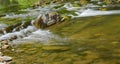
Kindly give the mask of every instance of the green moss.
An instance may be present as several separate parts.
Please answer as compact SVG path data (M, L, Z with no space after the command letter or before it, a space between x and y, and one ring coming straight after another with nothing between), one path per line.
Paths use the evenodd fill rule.
M77 14L76 15L75 11L69 11L65 9L67 8L64 8L58 11L59 14L63 14L66 15L71 14L76 16Z

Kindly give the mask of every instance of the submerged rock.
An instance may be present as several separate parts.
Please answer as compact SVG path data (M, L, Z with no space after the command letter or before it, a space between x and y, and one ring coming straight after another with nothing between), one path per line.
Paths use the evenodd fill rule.
M67 46L61 45L45 45L41 48L44 50L49 51L66 51L71 49Z

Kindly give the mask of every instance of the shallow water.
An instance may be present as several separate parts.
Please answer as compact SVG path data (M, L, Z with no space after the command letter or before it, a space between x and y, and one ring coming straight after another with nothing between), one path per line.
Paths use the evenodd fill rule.
M16 11L22 11L26 13L22 13L16 14L17 13L13 11L16 9L14 9L8 13L5 11L0 9L0 11L1 11L7 14L6 15L1 18L0 23L3 20L7 22L10 22L10 20L6 21L5 19L13 19L14 23L11 24L13 25L18 21L15 19L22 19L20 22L23 24L20 24L20 30L16 31L16 28L13 29L12 32L7 33L7 32L3 30L4 34L1 34L0 36L0 40L12 39L12 41L11 42L15 44L28 43L35 43L35 44L30 44L18 45L19 46L15 48L15 51L10 51L12 50L5 51L5 54L8 55L12 56L17 63L18 64L27 64L28 62L31 64L44 64L42 63L49 64L119 64L120 56L120 48L119 46L120 42L119 37L116 37L117 34L119 36L117 32L120 32L120 30L118 30L119 24L119 15L118 16L116 15L113 17L111 14L118 14L120 13L120 10L116 10L104 11L96 10L88 8L80 7L75 7L71 4L66 3L64 5L57 9L54 9L55 4L49 5L51 6L39 7L35 8L35 9L28 7L24 9L24 8L17 9ZM24 21L26 21L22 18L27 18L28 16L33 17L35 18L30 21L32 24L34 20L38 16L45 13L53 11L58 11L63 8L65 8L70 11L74 11L77 15L67 14L65 15L72 16L72 18L76 18L78 19L73 19L69 21L62 25L53 27L51 29L54 29L57 33L57 34L55 34L51 31L47 29L48 30L38 29L31 25L27 26L26 28L23 28ZM41 43L44 44L50 45L52 42L55 46L56 43L63 44L69 43L66 47L71 48L68 50L61 51L59 50L55 51L54 49L54 46L47 47L43 45L42 47ZM113 30L116 34L114 38L116 39L119 39L117 40L112 40L113 38L110 33L114 34L113 33L111 29L111 33L110 31L107 30L114 28L116 28ZM2 29L10 25L4 24L4 22L0 24L0 29ZM63 37L58 36L58 33L59 33L63 35ZM110 15L112 16L100 16L102 15ZM55 49L58 48L58 50L60 46L58 45ZM71 38L71 40L66 40L69 38ZM84 17L88 17L89 15L89 19ZM116 25L112 25L113 22ZM110 20L109 18L113 18L113 19ZM111 39L109 39L109 35L111 38L112 37ZM79 17L83 17L81 18L79 20ZM68 35L74 35L72 36L68 37L70 36ZM95 16L96 17L91 17L91 16ZM81 35L79 34L84 33ZM38 44L39 41L40 44ZM113 28L108 28L111 27ZM36 43L35 42L37 42L37 45ZM110 25L109 23L110 21Z
M19 18L24 19L22 18L32 17L36 18L36 17L41 15L47 13L54 11L58 11L63 8L67 8L65 9L69 11L75 11L73 12L77 14L76 16L71 14L67 14L67 16L71 16L73 18L85 17L92 16L104 15L119 14L120 12L120 10L114 10L106 11L96 10L88 8L87 9L88 5L87 5L83 7L75 7L70 3L65 3L65 4L57 9L56 9L53 7L58 6L61 4L53 4L47 5L43 7L38 7L34 9L29 7L30 8L23 9L25 8L21 8L17 11L23 11L23 12L27 11L26 13L18 14L14 14L16 13L12 12L8 14L7 14L1 18L9 19L8 18L14 19L12 18ZM49 40L49 36L51 38L55 37L53 36L55 35L51 35L53 34L47 30L46 31L42 30L40 30L33 27L35 26L28 26L27 28L23 29L19 30L21 31L16 31L16 29L11 30L14 31L9 33L8 33L4 35L0 36L0 40L7 39L15 38L16 39L17 37L17 41L19 40L20 42L20 40L22 41L27 39L28 40L32 40L30 39L35 40L39 40L37 41L41 40L42 41ZM1 28L2 30L5 26L4 24L4 27L2 23L1 25L2 26ZM4 6L2 7L6 7L8 6ZM9 3L12 4L14 3ZM1 5L3 5L2 3ZM39 31L39 35L38 33ZM23 40L21 40L22 38ZM32 24L32 21L31 22ZM32 29L29 29L30 28ZM30 31L31 30L33 31Z

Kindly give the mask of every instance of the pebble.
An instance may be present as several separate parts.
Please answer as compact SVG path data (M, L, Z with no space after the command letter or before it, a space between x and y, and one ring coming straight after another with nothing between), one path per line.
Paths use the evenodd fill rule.
M3 56L3 54L4 53L0 52L0 64L11 64L12 58L12 57L7 56Z

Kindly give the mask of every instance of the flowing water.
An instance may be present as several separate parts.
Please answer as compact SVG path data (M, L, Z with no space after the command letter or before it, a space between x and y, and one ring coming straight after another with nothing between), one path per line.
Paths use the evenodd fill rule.
M26 63L33 64L111 64L120 64L119 59L120 61L120 46L119 48L120 41L118 36L113 37L117 40L108 40L111 33L107 32L109 30L109 26L110 24L110 29L115 28L113 32L114 32L118 35L119 35L120 30L117 31L118 26L117 22L119 22L118 19L120 17L114 16L114 18L108 21L109 18L112 18L112 15L116 14L120 14L120 10L106 10L104 11L100 10L96 10L95 7L99 7L100 6L91 5L91 8L89 5L91 4L84 6L74 6L73 4L69 3L54 4L52 3L49 5L43 6L39 6L35 8L34 8L29 5L33 4L33 0L4 0L0 0L0 41L5 40L6 40L13 44L20 44L18 47L12 50L8 50L4 52L7 56L8 55L12 56L17 63L13 63L16 64L28 64ZM55 31L53 29L53 32L48 29L40 29L36 28L33 24L35 19L37 18L38 19L41 15L46 21L46 19L43 14L50 13L53 12L57 12L64 16L71 16L71 22L67 21L65 21L69 23L64 25L66 26L61 25L58 27L57 25L57 28L53 26L51 29L56 28L56 33L58 30L57 34L52 33ZM23 43L36 43L38 44L27 44L21 45L22 42ZM116 20L116 24L115 25L111 23L113 20L113 23L115 19ZM105 18L102 17L104 15L111 15L110 17L104 16ZM64 36L60 36L56 35L59 33L63 35ZM28 24L25 23L29 20ZM91 31L90 31L88 27L90 27ZM45 45L41 46L41 43ZM72 22L72 21L76 21L77 22ZM95 16L95 17L91 17L91 16ZM81 37L81 33L83 33L82 35ZM69 37L69 35L73 35L71 36ZM88 38L84 38L87 37L88 35ZM38 1L36 0L34 0L34 1ZM100 17L96 17L98 16L100 16ZM60 23L56 24L59 25L59 24ZM9 29L7 28L10 27ZM105 29L102 28L104 27ZM81 31L83 30L84 32ZM104 33L105 30L105 35ZM114 35L113 33L111 34Z
M32 17L36 18L36 17L46 13L49 13L53 11L58 11L63 8L67 8L65 9L69 11L74 11L74 13L78 14L76 15L68 14L66 15L73 17L71 18L84 17L92 16L101 15L105 15L116 14L120 13L120 10L117 10L103 11L91 9L86 6L82 7L75 7L70 3L65 3L65 4L57 9L53 8L56 6L58 6L61 4L52 4L42 7L38 7L34 9L29 7L30 8L23 9L25 8L20 8L16 10L16 12L18 11L22 11L26 13L24 13L16 14L14 11L16 8L12 9L14 10L9 12L10 13L5 12L7 13L3 12L5 13L5 16L0 17L6 19L11 18L23 18ZM37 29L33 26L32 25L32 24L27 27L28 28L23 28L22 25L25 23L23 22L19 31L15 31L18 29L15 28L11 31L13 32L8 33L3 29L8 25L2 24L0 24L1 28L0 26L0 29L2 29L4 34L0 36L0 40L4 40L6 39L10 40L11 39L15 39L14 42L16 42L16 40L19 41L24 41L22 40L26 41L30 40L45 41L50 39L48 38L57 38L53 36L56 36L52 34L49 30L45 30ZM9 7L4 5L4 4L0 4L3 5L0 9L5 8ZM18 3L14 2L16 3L14 3L16 7L17 7ZM5 4L14 4L12 3L8 2ZM0 11L4 12L2 11L6 11L4 10L0 10ZM33 23L32 19L31 22L32 23Z

